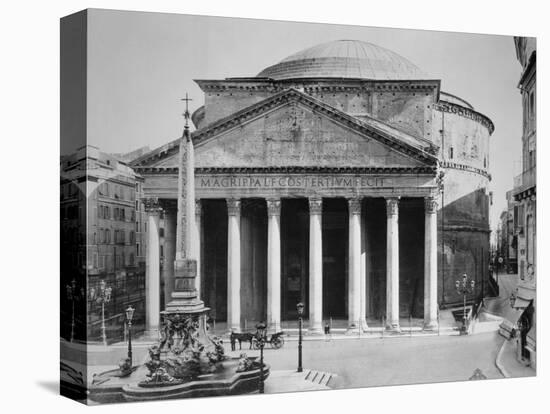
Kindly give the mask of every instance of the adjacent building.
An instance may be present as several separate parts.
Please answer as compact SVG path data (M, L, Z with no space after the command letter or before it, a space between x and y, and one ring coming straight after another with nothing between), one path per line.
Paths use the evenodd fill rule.
M88 296L79 295L81 286L66 300L75 300L85 304L87 323L86 339L90 341L99 339L102 320L100 304L97 300L101 293L100 281L104 281L112 293L109 301L105 305L105 320L109 340L120 340L124 334L124 310L129 304L137 308L135 326L137 330L143 329L145 286L145 239L144 212L141 202L143 179L130 167L113 156L102 152L97 148L89 145L62 159L61 168L61 194L62 286L70 285L73 279L86 281ZM65 322L72 320L68 315Z
M463 302L454 284L465 273L477 282L468 302L482 298L487 287L489 255L489 138L494 129L493 123L465 100L442 90L441 80L432 78L401 55L370 43L344 40L318 45L292 55L253 77L195 81L204 93L205 104L191 116L197 130L191 134L195 153L196 217L192 218L198 233L193 242L199 244L198 280L200 297L211 309L210 316L235 331L243 330L255 322L266 319L271 329L279 329L284 321L295 320L297 302L306 303L306 325L311 333L321 332L325 320L342 319L352 331L382 321L389 330L400 330L401 318L422 318L426 330L438 327L438 309L459 306ZM173 267L177 229L176 201L178 192L179 138L134 160L131 165L143 179L143 193L150 226L147 270L156 274L160 266L160 216L164 221L164 264L162 274L165 290L173 286ZM146 297L150 304L157 303L160 286L150 286Z
M518 85L522 97L523 115L522 154L522 173L515 178L512 194L517 205L514 220L514 229L517 236L518 262L518 286L513 307L521 311L521 315L517 322L518 358L525 363L536 364L536 38L515 37L516 56L523 69Z

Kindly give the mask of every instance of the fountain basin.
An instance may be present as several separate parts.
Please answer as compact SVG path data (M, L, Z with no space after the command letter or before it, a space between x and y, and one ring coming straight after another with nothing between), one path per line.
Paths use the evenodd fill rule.
M118 370L113 370L102 373L94 377L94 381L90 389L89 399L98 403L112 403L130 401L147 401L196 397L224 396L231 395L251 393L258 390L260 378L260 367L242 372L236 372L239 361L237 357L217 363L215 372L199 376L197 379L189 381L177 381L173 383L140 385L145 379L148 372L146 366L140 366L129 376L124 378L115 376ZM264 363L263 375L264 381L269 377L270 366Z

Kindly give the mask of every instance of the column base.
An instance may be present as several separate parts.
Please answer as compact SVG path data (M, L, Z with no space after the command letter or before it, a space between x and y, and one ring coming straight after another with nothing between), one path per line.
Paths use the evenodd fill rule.
M388 331L394 333L401 333L401 329L399 323L394 323L386 325L386 331Z
M240 327L229 327L227 330L227 334L236 333L242 333L242 331Z
M320 327L311 327L313 328L309 328L306 332L307 335L315 336L320 335L324 335L324 332L322 328Z
M144 341L156 341L160 340L160 332L158 327L156 328L148 328L141 334L140 335L140 339ZM134 338L132 338L132 343L134 340Z
M434 331L438 329L438 323L436 322L430 321L432 322L425 322L423 326L423 330L428 331Z
M280 324L281 323L271 323L273 324L268 324L267 329L268 331L272 331L276 333L282 331Z
M354 324L353 324L349 326L348 327L345 333L347 335L354 335L359 334L360 330L358 326Z

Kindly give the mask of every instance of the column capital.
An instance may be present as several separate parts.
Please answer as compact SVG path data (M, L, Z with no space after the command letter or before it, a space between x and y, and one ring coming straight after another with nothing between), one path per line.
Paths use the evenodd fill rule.
M228 211L228 215L231 216L240 216L241 212L241 200L239 199L234 198L230 198L226 200Z
M308 199L309 203L309 209L310 215L315 214L313 215L322 213L322 198L318 197L312 197Z
M162 211L162 208L158 198L156 197L150 197L146 198L143 198L142 200L146 212L151 215L158 214Z
M390 198L386 198L386 207L387 215L388 217L393 216L398 214L398 211L399 197L388 197Z
M199 216L199 218L202 214L202 204L201 199L195 199L195 216Z
M352 198L347 198L348 203L349 213L350 215L354 215L361 214L362 201L362 197L356 197Z
M434 214L437 212L438 202L436 197L434 196L428 196L430 197L425 197L424 201L425 211L426 214Z
M281 199L279 198L268 198L267 200L266 198L268 216L280 216L281 212Z

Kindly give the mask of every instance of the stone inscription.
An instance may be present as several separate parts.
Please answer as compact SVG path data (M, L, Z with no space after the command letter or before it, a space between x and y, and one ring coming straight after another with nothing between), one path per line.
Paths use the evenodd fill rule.
M255 176L252 175L248 176L220 176L198 177L198 187L208 189L223 188L227 189L232 188L252 188L261 189L280 188L325 189L336 188L361 188L390 187L394 185L393 178L389 177L367 176L333 176L329 175L325 176L319 175L320 176L281 175Z

